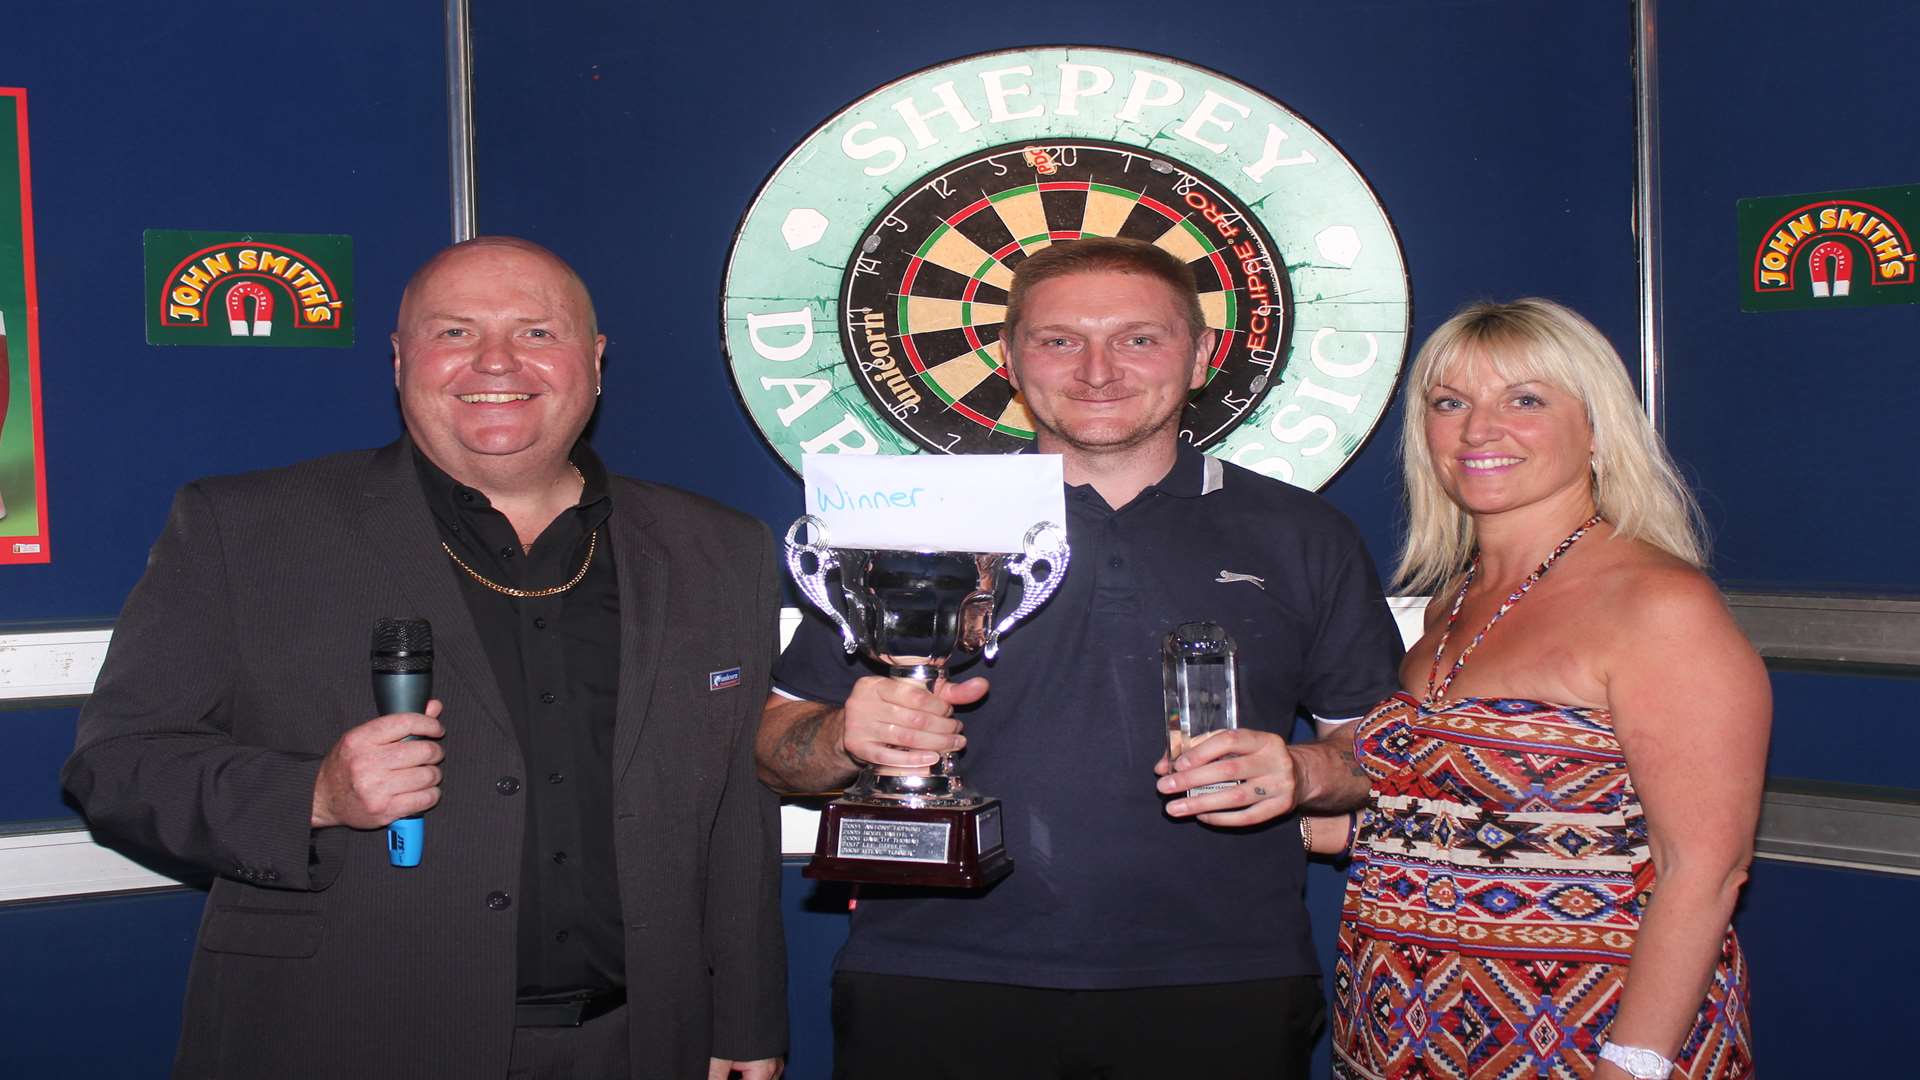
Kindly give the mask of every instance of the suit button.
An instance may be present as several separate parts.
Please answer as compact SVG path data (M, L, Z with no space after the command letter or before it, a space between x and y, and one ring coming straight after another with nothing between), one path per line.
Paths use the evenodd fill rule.
M557 700L556 695L550 691L543 691L540 695L541 702L548 704L554 704Z
M274 882L280 879L276 871L269 869L262 871L260 876L262 880L269 882Z
M486 905L491 909L497 911L505 910L511 906L512 900L508 893L500 891L489 893L486 899Z
M510 776L505 776L498 779L495 786L498 793L504 796L509 796L517 793L521 785L517 778Z

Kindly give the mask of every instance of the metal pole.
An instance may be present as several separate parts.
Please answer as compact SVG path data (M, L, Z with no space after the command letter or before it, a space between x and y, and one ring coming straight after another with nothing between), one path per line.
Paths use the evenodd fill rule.
M457 243L470 239L476 234L473 153L472 82L472 61L469 0L446 0L446 38L450 198L452 217L452 239Z
M1665 432L1662 270L1660 239L1660 212L1657 47L1657 0L1635 0L1634 80L1636 144L1635 217L1638 241L1641 390L1643 407L1657 431Z

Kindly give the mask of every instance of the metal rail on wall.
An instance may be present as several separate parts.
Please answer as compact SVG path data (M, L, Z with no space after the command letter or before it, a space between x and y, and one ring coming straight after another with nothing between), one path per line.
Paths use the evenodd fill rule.
M452 220L452 241L456 243L471 239L476 233L472 100L472 54L470 30L470 8L468 0L447 0L445 42L447 78L450 200Z
M1636 147L1635 228L1638 248L1641 375L1640 384L1643 408L1658 432L1665 433L1662 276L1660 210L1657 45L1657 0L1635 0L1634 78Z

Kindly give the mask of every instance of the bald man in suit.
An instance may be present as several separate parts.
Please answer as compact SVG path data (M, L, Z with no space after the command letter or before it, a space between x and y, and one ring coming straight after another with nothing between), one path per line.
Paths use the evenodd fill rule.
M393 445L185 487L121 616L95 693L84 709L65 781L100 834L200 865L215 875L193 960L175 1075L197 1077L777 1077L785 1044L784 949L778 909L777 803L753 776L753 736L776 642L778 584L770 539L761 523L687 492L607 474L581 436L597 402L604 345L585 286L566 264L539 245L504 237L473 240L437 254L409 283L392 343L406 434ZM434 633L433 699L422 712L375 716L367 653L372 623L388 616L428 618ZM414 869L389 866L384 826L411 814L424 814L425 859Z

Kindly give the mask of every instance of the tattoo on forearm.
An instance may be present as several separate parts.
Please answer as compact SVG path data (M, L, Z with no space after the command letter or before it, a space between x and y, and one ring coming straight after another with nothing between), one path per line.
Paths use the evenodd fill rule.
M779 740L775 750L775 758L783 768L789 771L796 771L805 767L815 758L815 740L829 713L821 709L802 716L793 722Z

